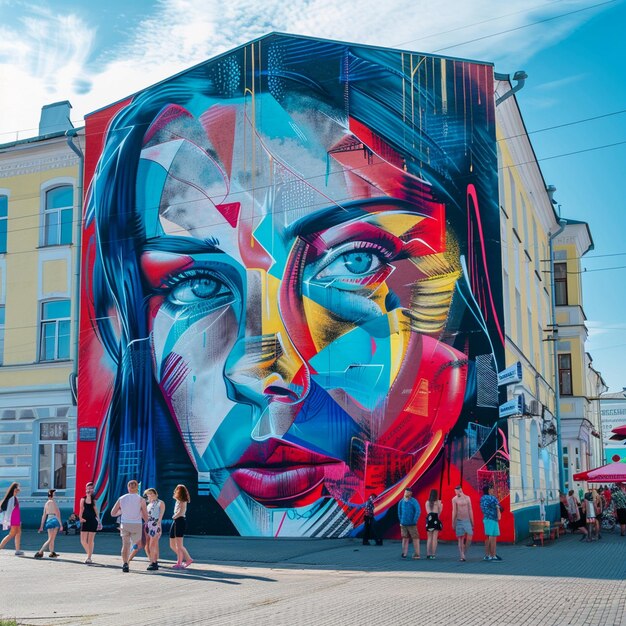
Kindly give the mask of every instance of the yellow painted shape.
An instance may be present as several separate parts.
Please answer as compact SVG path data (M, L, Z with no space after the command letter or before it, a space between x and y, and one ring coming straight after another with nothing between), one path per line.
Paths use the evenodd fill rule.
M44 294L55 293L69 292L68 277L68 270L66 259L58 259L42 262L42 285Z
M424 219L423 217L404 213L382 213L366 220L370 223L379 226L394 236L399 237L407 232Z
M313 340L316 350L319 352L335 340L352 330L355 326L352 322L347 322L339 320L327 309L308 297L303 297L303 303L307 324Z

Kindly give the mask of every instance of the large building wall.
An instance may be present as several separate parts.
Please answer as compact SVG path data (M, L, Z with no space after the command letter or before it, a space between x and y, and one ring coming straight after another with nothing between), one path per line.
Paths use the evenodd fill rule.
M168 496L177 483L186 483L192 492L189 522L196 532L278 536L346 536L361 532L365 499L373 493L381 530L397 532L395 506L406 487L413 486L422 505L432 487L448 502L460 482L477 506L484 484L493 483L504 507L503 538L513 538L509 505L507 426L497 422L499 398L496 375L505 366L492 68L488 65L274 34L201 65L87 117L86 183L90 185L85 214L79 386L79 484L93 478L102 507L107 510L132 477ZM454 537L446 504L443 537Z

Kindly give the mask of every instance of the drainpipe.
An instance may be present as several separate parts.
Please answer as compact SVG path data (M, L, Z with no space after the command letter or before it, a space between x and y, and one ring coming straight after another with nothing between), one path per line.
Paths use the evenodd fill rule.
M565 492L564 477L564 470L561 425L560 406L560 386L558 366L558 356L557 345L558 335L556 311L555 282L555 278L554 255L553 251L554 245L554 240L564 229L567 224L566 220L559 218L558 220L559 228L553 233L549 234L550 275L551 283L551 307L552 311L551 318L553 350L554 383L555 395L555 416L557 432L557 447L559 470L559 488L561 492ZM552 198L555 188L550 186L548 190L552 204L556 203Z
M72 140L77 136L78 130L74 128L66 130L67 144L74 153L78 156L79 165L77 191L78 197L78 213L75 225L75 233L74 237L76 250L75 256L74 289L75 298L74 333L73 356L72 354L73 366L73 371L70 375L70 387L72 394L72 399L75 406L77 405L78 350L79 340L80 284L81 250L82 222L83 210L83 183L84 155L82 151Z
M501 96L495 100L495 106L499 105L504 101L522 89L528 76L525 71L520 70L514 73L512 81L513 79L517 84L508 91ZM496 80L509 80L509 75L504 75L496 73L495 76Z

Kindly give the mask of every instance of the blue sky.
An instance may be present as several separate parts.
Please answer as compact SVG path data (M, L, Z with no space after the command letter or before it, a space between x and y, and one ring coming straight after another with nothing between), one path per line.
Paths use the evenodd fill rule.
M73 0L41 0L36 3L16 0L0 0L0 143L35 135L41 105L60 100L71 100L75 125L81 125L83 115L235 46L274 30L462 57L495 62L497 72L512 73L521 68L530 76L518 98L529 132L626 110L626 35L626 0L397 0L386 0L383 13L380 0L265 0L261 2L249 0L108 0L102 4ZM530 135L547 183L555 185L562 216L589 222L596 249L583 258L586 315L590 332L588 351L613 392L626 385L622 355L626 352L626 291L618 287L626 275L626 249L622 242L626 229L626 215L621 184L626 178L626 143L602 149L597 147L626 141L626 112Z

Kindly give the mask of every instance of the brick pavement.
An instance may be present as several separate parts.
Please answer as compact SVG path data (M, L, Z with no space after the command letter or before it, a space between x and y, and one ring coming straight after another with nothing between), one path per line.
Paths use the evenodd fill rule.
M374 624L481 625L620 625L626 623L626 539L613 534L589 545L569 536L542 548L504 545L498 549L504 560L495 564L482 562L483 546L474 544L467 563L458 562L455 544L441 544L438 560L401 560L399 542L387 542L381 547L363 547L358 540L286 540L192 537L185 541L197 562L182 573L164 566L158 573L145 572L145 558L133 563L130 575L120 573L119 538L114 535L98 535L96 566L83 565L78 537L61 537L57 546L62 558L57 562L14 557L11 551L0 554L0 617L16 617L22 625L186 624L227 625ZM30 557L43 539L35 533L25 532L23 545ZM172 558L166 540L161 547L164 558Z

